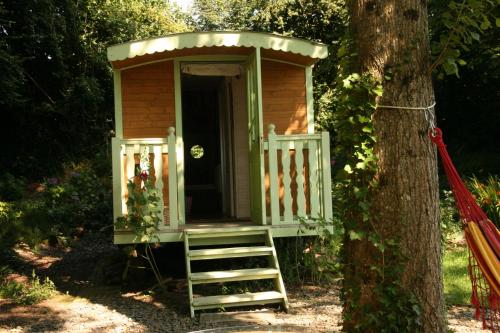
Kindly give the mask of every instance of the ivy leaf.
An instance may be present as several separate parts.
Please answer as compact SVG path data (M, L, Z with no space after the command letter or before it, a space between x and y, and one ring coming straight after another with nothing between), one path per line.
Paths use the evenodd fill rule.
M496 24L496 27L500 27L500 18L496 18L496 22L495 20Z
M381 87L380 85L376 87L377 88L372 89L372 92L376 95L380 97L381 95L382 97L383 91L382 85Z
M371 127L367 126L366 126L362 128L362 131L365 133L372 133L373 129Z
M357 232L352 230L350 231L349 232L349 238L352 240L362 240L364 236L364 233L360 231Z
M474 32L470 32L471 37L475 40L478 41L480 40L480 35L478 33Z
M485 18L481 23L480 27L482 31L483 30L486 30L490 28L491 26L491 24L487 18Z

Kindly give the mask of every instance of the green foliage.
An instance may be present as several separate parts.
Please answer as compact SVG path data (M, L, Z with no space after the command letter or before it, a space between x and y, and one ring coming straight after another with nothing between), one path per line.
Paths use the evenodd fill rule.
M139 177L134 177L130 179L127 186L128 190L127 208L129 212L124 216L118 217L115 222L116 229L123 230L130 230L136 235L139 242L144 243L143 250L143 254L138 253L136 244L131 248L126 249L129 254L129 259L122 278L125 279L131 266L131 259L139 256L147 261L159 284L163 288L163 281L150 244L159 241L156 231L158 231L159 224L162 220L163 208L158 192L148 172L149 166L148 153L144 152L141 156L141 163L142 171Z
M398 240L386 237L377 231L377 212L373 210L373 195L379 185L376 177L377 163L374 148L376 141L371 117L375 111L375 99L383 94L382 85L369 74L350 73L338 75L334 88L327 92L328 96L322 103L326 112L320 113L320 121L323 126L334 129L333 135L335 164L334 169L334 211L343 224L344 232L344 244L341 254L344 276L342 288L342 294L345 304L345 320L350 321L349 309L356 309L355 313L364 313L363 317L357 317L354 325L357 332L371 331L380 332L416 332L421 328L419 303L410 290L403 286L401 277L407 259L402 256ZM342 61L339 69L348 72L350 59L355 55L350 52L351 46L346 42L339 47L338 56ZM374 297L368 301L362 299L367 297L360 292L359 285L373 286ZM354 263L349 251L362 250L366 252L366 257L361 261ZM358 267L365 267L359 271Z
M262 9L265 5L266 1L260 0L241 1L237 0L195 0L193 3L193 14L194 20L193 24L196 28L196 30L207 31L244 30L252 30L255 13Z
M443 276L444 292L447 305L467 305L470 303L471 287L471 282L469 278L467 270L468 268L468 249L464 246L457 247L450 247L446 248L443 258Z
M437 76L442 79L446 75L459 75L459 66L465 66L467 62L462 56L462 51L469 51L472 45L480 41L482 35L489 30L499 26L498 13L498 1L492 0L463 0L459 1L434 1L430 8L431 16L437 18L431 21L431 30L433 35L431 48L435 58L430 70L439 69Z
M0 202L0 249L9 247L15 244L17 240L17 236L21 234L21 227L17 221L17 215L19 214L15 209L13 204L8 202Z
M5 173L0 180L0 200L11 201L19 200L25 195L27 187L26 180L22 177L16 177L9 173Z
M128 198L127 202L128 214L117 218L115 225L117 229L133 231L139 241L148 243L157 241L156 231L162 218L163 207L160 206L159 192L154 186L153 182L149 178L144 181L144 186L139 185L136 179L130 179L127 186L128 190Z
M441 193L440 204L441 227L442 235L442 241L445 243L451 239L451 237L461 231L461 225L460 220L456 206L454 198L451 191L447 190L443 190Z
M106 154L109 150L109 142L113 126L113 93L111 69L106 57L106 47L116 43L186 30L186 16L171 7L169 2L160 0L84 0L80 1L34 0L1 2L0 7L0 72L4 73L0 85L0 103L3 117L0 130L3 147L0 157L0 172L10 172L15 175L25 175L32 179L40 179L59 172L67 161L77 162L94 157L96 153Z
M306 241L302 249L302 261L303 269L301 269L303 276L302 282L308 281L317 284L323 282L330 282L339 277L340 273L340 260L339 256L344 232L343 226L340 220L336 219L330 221L326 221L321 219L317 219L314 224L307 223L305 220L300 220L301 225L300 232L304 232L307 230L315 230L318 236L312 238Z
M75 234L76 230L99 230L111 222L111 186L109 177L97 175L95 166L89 162L83 162L78 164L67 165L63 176L48 178L44 183L31 185L33 192L26 192L26 187L21 180L24 191L22 199L9 202L0 202L0 247L8 247L19 241L23 241L31 246L36 246L50 237L61 239L65 236ZM8 175L0 181L4 184L18 184ZM10 189L7 193L15 193Z
M0 267L0 298L11 299L15 304L30 305L35 304L52 296L56 293L56 288L53 282L47 277L42 282L33 270L31 279L27 285L13 281L9 281L5 278L8 272L7 267Z
M496 175L490 175L485 182L481 182L477 177L472 177L468 183L469 188L478 203L489 218L499 229L500 227L500 177Z

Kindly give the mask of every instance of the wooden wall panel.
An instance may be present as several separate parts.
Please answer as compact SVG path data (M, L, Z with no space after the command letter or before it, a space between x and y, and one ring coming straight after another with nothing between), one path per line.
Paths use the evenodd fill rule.
M174 77L173 74L173 61L167 61L124 70L122 73L122 97L123 119L123 134L124 138L166 138L168 135L168 127L175 127Z
M264 136L267 136L268 126L271 122L276 125L276 134L298 134L307 133L306 89L305 68L288 64L266 60L262 60L262 91Z

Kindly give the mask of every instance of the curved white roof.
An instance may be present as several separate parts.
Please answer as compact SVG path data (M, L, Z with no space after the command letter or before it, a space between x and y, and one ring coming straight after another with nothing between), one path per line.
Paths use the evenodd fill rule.
M323 44L301 39L266 33L248 32L190 32L175 34L139 41L133 41L108 47L107 52L108 61L117 61L144 55L187 48L214 47L253 47L293 53L316 59L322 59L327 57L328 53L327 45Z

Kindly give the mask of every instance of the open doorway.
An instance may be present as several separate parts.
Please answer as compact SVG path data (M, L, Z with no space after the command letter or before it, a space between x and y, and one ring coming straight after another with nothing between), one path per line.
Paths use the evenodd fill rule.
M186 214L188 222L211 221L218 222L237 219L248 219L249 196L248 191L248 156L246 102L244 81L234 65L228 65L228 70L224 69L224 64L217 64L215 73L212 66L209 73L202 71L198 74L194 64L184 67L181 77L184 153L184 175L186 202Z

